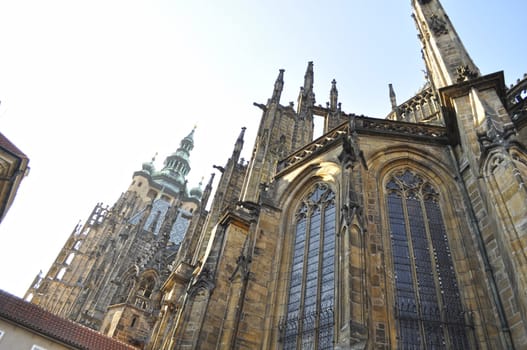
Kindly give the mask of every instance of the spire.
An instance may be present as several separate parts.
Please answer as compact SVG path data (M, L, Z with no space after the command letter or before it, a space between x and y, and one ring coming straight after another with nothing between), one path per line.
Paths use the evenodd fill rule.
M315 103L315 96L313 90L314 75L313 68L313 63L314 62L310 61L307 68L306 72L304 76L304 86L300 88L300 91L298 101L298 111L302 114L301 112L305 111L307 108L312 107Z
M201 207L204 211L208 203L210 196L212 192L212 186L215 175L215 173L211 173L211 177L210 177L209 181L206 186L201 197Z
M338 105L338 91L336 87L336 81L334 78L331 83L332 85L330 92L330 109L334 111L337 109Z
M275 82L273 93L271 100L272 102L279 103L283 88L284 83L283 78L284 73L284 69L279 69L279 74Z
M244 140L244 136L246 129L246 127L242 127L241 130L241 131L235 143L233 154L233 160L236 162L238 162L239 157L243 148Z
M308 92L312 91L313 87L314 76L313 67L313 62L309 60L308 65L304 78L304 89L307 93Z
M389 87L389 94L392 110L394 112L397 107L396 96L395 92L393 88L393 86L390 82Z
M194 140L193 138L196 127L195 125L191 132L181 140L179 148L165 159L163 168L160 172L156 174L156 178L160 177L161 184L178 192L184 189L186 180L185 179L190 170L190 152L194 147ZM171 180L169 184L166 180Z
M185 141L191 145L191 147L189 151L193 148L194 144L194 140L193 139L195 130L197 127L198 126L194 126L190 133L181 141L180 145L182 145L184 141Z
M393 119L396 120L400 120L401 114L399 109L397 105L396 96L394 89L392 84L390 82L389 87L389 94L391 105L392 110L391 114Z
M479 70L470 57L455 30L439 0L412 0L413 12L413 17L415 21L423 47L422 52L433 86L437 89L464 81L472 79L480 75Z

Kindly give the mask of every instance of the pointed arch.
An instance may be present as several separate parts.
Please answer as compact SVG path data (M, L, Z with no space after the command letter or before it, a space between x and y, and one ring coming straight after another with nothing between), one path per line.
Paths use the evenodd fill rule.
M138 268L134 265L124 272L118 282L118 287L117 291L114 295L112 302L112 304L117 304L126 302L129 298L132 292L135 288L136 283L138 275Z
M454 349L464 349L468 347L468 339L465 329L464 312L460 297L448 240L440 206L440 195L432 184L421 174L410 168L404 168L387 175L385 182L388 224L390 229L391 257L395 281L394 289L395 299L395 316L398 330L399 346L403 347L430 348L441 347L448 343Z
M384 255L369 260L370 272L375 264L382 264L385 268L383 283L386 289L386 311L389 315L386 326L390 331L388 340L393 347L432 346L445 340L454 349L473 345L476 340L475 336L483 338L489 336L488 331L494 331L485 324L495 317L490 311L492 309L490 296L480 290L487 292L485 270L470 256L477 247L473 238L460 183L456 182L455 174L448 170L452 168L450 154L441 152L436 148L427 146L420 150L409 147L394 147L382 150L368 158L368 178L377 184L375 193L368 191L364 198L368 203L377 202L380 216L378 230L369 233L367 246L377 239L382 244L375 249L382 249ZM446 275L451 283L447 293L442 291L441 274ZM430 321L436 313L439 313L439 322L434 324ZM479 328L474 327L475 322L483 326ZM442 255L433 255L440 249ZM428 271L428 276L420 272Z
M338 193L340 168L337 164L329 162L305 166L300 177L292 177L290 181L286 181L287 189L282 189L281 206L285 209L281 226L283 244L281 248L280 261L278 269L279 292L276 296L279 307L276 311L282 316L278 326L279 340L285 349L301 346L312 346L317 349L333 348L334 335L335 273L336 269L335 258L336 254Z
M525 227L527 209L527 188L525 182L527 178L527 156L523 150L513 146L510 150L496 149L490 152L482 165L482 171L488 190L487 201L494 204L485 209L495 217L496 228L500 234L495 236L495 242L498 248L499 264L505 267L503 272L511 282L512 298L517 304L516 310L520 313L522 319L527 319L527 304L523 290L527 283L527 277L523 274L514 272L525 270L527 266L527 246L525 242L527 235ZM511 312L507 317L512 318L516 312Z
M279 346L286 348L296 345L301 346L311 345L316 349L332 348L339 330L335 323L338 312L336 282L339 278L339 261L336 257L339 250L339 235L337 231L339 227L340 189L341 167L334 161L307 164L282 177L282 181L276 182L280 187L279 207L284 208L281 216L279 237L282 243L278 245L276 269L274 270L276 285L272 303L277 317L277 323L271 325L276 332L273 337ZM301 236L305 237L304 254L295 256L295 251L301 250ZM294 270L294 266L298 267L302 265L300 293L298 285L293 286L298 281L300 270ZM297 313L293 309L297 303L300 307ZM300 303L294 301L294 297L301 298ZM292 285L297 295L291 294ZM323 275L322 271L329 271L333 272ZM320 195L321 191L327 194Z
M157 271L153 269L148 269L141 273L138 279L138 283L137 287L136 294L140 295L146 298L150 298L152 295L155 289L158 289L159 281L159 276Z
M335 192L326 184L322 182L316 182L312 187L310 192L304 198L296 210L292 260L289 275L289 285L286 304L286 313L281 324L282 338L284 345L284 349L296 349L300 343L303 348L310 347L320 349L331 348L333 343L333 319L335 280L335 256L336 222Z

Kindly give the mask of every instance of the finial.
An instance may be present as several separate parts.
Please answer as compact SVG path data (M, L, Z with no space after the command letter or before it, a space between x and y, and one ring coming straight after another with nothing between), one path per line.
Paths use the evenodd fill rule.
M241 131L237 139L237 142L243 142L244 135L246 130L246 127L242 127L241 130Z
M246 127L242 127L241 130L241 131L235 143L235 146L233 152L234 158L237 158L238 158L241 153L243 147L245 130L246 130ZM237 159L236 160L237 163Z
M209 187L211 187L215 176L215 173L211 173L211 175L209 179L209 181L207 185Z
M313 68L313 61L309 61L308 64L304 78L304 91L306 91L309 93L313 88L314 75Z
M313 91L313 83L314 79L313 66L313 62L309 60L304 79L304 86L300 87L300 91L298 99L298 111L306 110L304 109L314 106L315 102L315 95Z
M337 109L338 105L338 91L336 87L336 81L334 78L331 83L332 85L330 92L330 107L333 111Z
M391 83L389 83L389 95L391 103L392 110L395 110L397 106L396 100L396 96L395 92Z
M279 69L279 74L275 82L273 93L271 100L273 102L279 103L283 88L284 83L283 81L284 69Z

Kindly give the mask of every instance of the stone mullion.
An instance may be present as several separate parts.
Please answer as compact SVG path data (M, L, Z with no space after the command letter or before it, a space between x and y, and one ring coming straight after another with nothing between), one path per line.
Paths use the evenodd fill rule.
M302 269L300 272L300 280L298 283L300 290L298 296L299 299L296 314L292 313L291 304L292 293L293 287L296 287L296 283L293 285L294 280L293 275L293 271L295 270L295 266L298 262L296 253L299 235L299 230L302 229L305 235L305 228L307 224L307 218L306 213L302 211L300 214L297 214L295 224L291 231L294 232L290 249L292 252L291 260L289 263L290 269L287 273L288 277L286 286L284 290L285 302L285 307L286 307L283 326L283 332L281 335L283 337L284 348L287 348L290 339L289 337L293 338L292 342L296 345L298 338L298 323L296 323L296 328L291 331L289 331L291 324L295 324L295 322L299 320L300 314L300 297L302 289L303 269L303 260L301 261ZM304 258L305 250L305 246L302 246L302 259ZM305 236L302 245L305 245Z
M407 191L403 190L399 193L401 193L401 199L405 224L406 233L410 266L412 277L414 296L415 300L417 317L418 317L417 322L419 328L420 334L421 345L426 346L426 335L421 316L422 313L419 295L418 280L415 261L414 248L412 238L411 228L409 224L410 220L409 216L408 211L407 201L408 195Z
M422 193L416 193L415 199L420 209L420 214L422 222L422 228L424 232L424 238L426 241L426 245L428 249L428 262L429 266L426 266L427 270L429 267L433 280L433 285L431 285L435 290L435 300L437 307L441 308L441 296L440 292L441 288L437 286L438 276L435 264L436 260L433 255L434 249L431 237L427 223L426 209L424 205ZM417 303L418 313L422 322L420 322L423 333L423 345L425 346L431 342L430 335L426 330L425 323L429 326L430 320L422 310L426 304L422 301L425 299L426 294L422 294L418 284L420 284L419 276L418 275L417 262L414 255L414 268L416 275L415 283L416 285ZM421 277L424 277L428 271L425 270L420 272ZM412 232L412 225L410 224L409 226L412 238L414 238L414 232ZM412 240L412 254L414 254L413 242ZM415 235L415 240L419 239L419 235ZM430 298L427 302L434 302ZM445 320L441 319L439 320L443 322ZM443 329L443 338L445 335ZM415 222L415 217L413 221Z
M297 341L296 343L297 349L301 349L303 337L302 337L304 325L304 315L306 286L308 258L309 246L311 235L311 227L312 221L313 207L309 205L308 210L306 217L306 221L305 236L304 249L303 264L301 286L299 311L298 318Z
M303 342L304 325L305 315L306 284L308 275L307 270L309 261L308 260L309 247L311 239L311 230L313 215L313 213L316 208L317 204L310 203L306 217L306 225L305 234L306 234L304 246L303 269L302 283L301 284L302 287L300 295L300 302L298 323L297 344L297 349L302 349L301 346Z
M442 295L442 290L441 286L438 286L439 276L437 269L437 257L433 254L434 250L432 235L431 230L429 225L430 221L427 214L427 210L425 206L423 194L420 194L420 201L421 212L423 217L424 227L428 244L430 254L431 268L435 284L436 294L436 298L439 309L443 311L444 305ZM448 332L448 327L444 327L443 332L446 341L450 339ZM441 312L441 323L446 324L448 320L445 319L445 315ZM446 342L447 349L451 349L451 345L449 341ZM444 219L442 218L442 219L444 223Z
M315 325L315 341L318 347L320 339L320 327L321 323L322 303L321 296L322 298L323 278L323 271L325 259L324 260L326 238L326 234L330 235L335 233L327 232L326 221L327 209L330 204L332 204L330 199L321 204L320 227L319 236L320 234L319 243L318 268L317 299L316 303L317 311L317 315ZM333 250L333 269L332 274L335 275L335 243L336 239L334 237ZM332 306L334 305L335 283L333 278L333 299ZM335 224L334 231L336 231L336 222Z
M318 348L319 340L319 335L320 331L319 328L320 324L321 302L322 277L322 266L324 250L324 223L327 205L327 202L320 204L320 217L319 240L319 247L317 267L317 286L315 307L316 311L316 315L314 329L314 340L315 348Z

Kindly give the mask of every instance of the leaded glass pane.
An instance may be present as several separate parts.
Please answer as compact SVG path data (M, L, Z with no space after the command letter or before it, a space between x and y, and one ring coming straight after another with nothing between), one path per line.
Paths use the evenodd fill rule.
M305 248L305 237L306 219L302 216L298 222L297 221L293 257L291 273L289 294L287 312L285 326L284 349L296 349L296 337L298 330L298 324L297 320L299 315L300 307L300 298L302 286L303 265L303 256Z
M416 273L420 307L419 314L425 330L425 343L433 348L433 344L438 343L443 344L443 330L439 327L440 315L437 300L435 280L433 273L428 241L425 229L420 200L416 199L408 199L406 203L407 204L411 235L414 255L415 269Z
M393 176L386 186L388 193L387 201L395 279L396 315L399 330L398 347L402 349L419 349L423 347L435 349L448 347L454 349L465 349L469 346L465 330L464 316L446 233L438 201L439 193L428 183L411 171L407 170Z
M453 349L465 349L469 346L465 331L463 310L459 296L458 288L445 230L438 203L431 199L425 200L425 206L430 228L433 247L435 252L437 273L441 281L441 293L446 317L449 321L448 327L448 333Z
M401 321L399 323L400 340L404 348L418 347L421 343L420 339L419 326L417 319L417 305L415 297L413 280L408 245L406 237L406 226L404 218L403 205L402 198L395 193L391 193L388 197L389 216L392 246L400 253L394 256L394 263L396 290L396 307L397 315Z
M335 281L334 270L336 214L334 200L334 194L325 184L317 184L297 213L297 221L291 268L289 296L285 320L281 322L284 349L333 349L333 310L334 288Z

